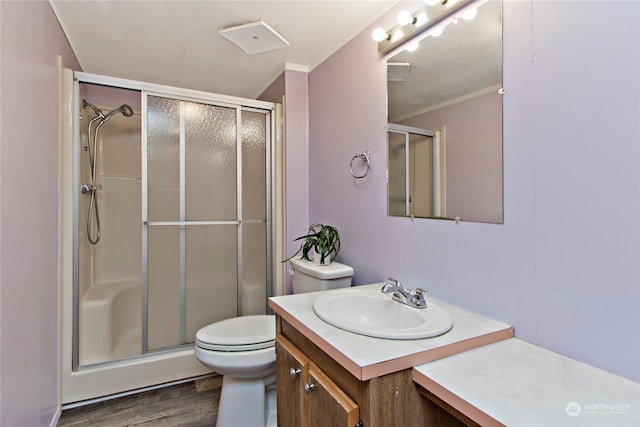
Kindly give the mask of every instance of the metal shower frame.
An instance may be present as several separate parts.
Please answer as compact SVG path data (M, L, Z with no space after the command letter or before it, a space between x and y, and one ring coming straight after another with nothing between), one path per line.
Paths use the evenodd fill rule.
M142 183L142 283L143 291L141 355L134 358L180 349L184 344L167 349L148 351L147 294L147 226L178 225L183 226L233 224L237 224L237 272L238 284L242 284L242 241L243 229L242 206L242 143L240 129L242 111L265 113L267 130L266 159L266 222L266 234L267 277L266 290L267 297L274 295L274 256L273 252L275 207L273 202L274 162L273 148L275 141L275 103L241 98L124 79L110 77L81 72L74 72L74 99L80 99L80 82L141 91L142 118L141 141L142 155L141 174L146 178L146 146L147 130L145 124L147 120L146 97L149 95L236 109L237 130L237 175L236 179L237 191L237 221L185 221L184 210L184 165L180 166L181 198L181 215L179 222L147 222L147 190L144 179ZM80 218L80 159L81 147L79 122L80 102L73 104L74 164L73 179L74 185L73 200L73 245L73 337L72 370L87 369L78 365L79 337L79 247L78 243ZM186 325L184 320L186 315L184 292L186 288L184 277L184 257L185 227L181 227L181 299L180 303L181 311L180 342L186 342ZM237 314L242 315L242 286L237 286ZM184 149L184 126L180 127L181 151ZM88 366L92 367L119 363L120 359ZM264 303L268 313L267 299ZM256 223L256 221L246 221L246 223ZM184 158L181 152L181 162Z

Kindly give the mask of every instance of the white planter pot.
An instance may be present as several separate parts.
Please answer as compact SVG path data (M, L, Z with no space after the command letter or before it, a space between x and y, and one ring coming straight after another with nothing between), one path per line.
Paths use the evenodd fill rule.
M313 258L314 262L318 264L327 265L331 263L331 255L333 254L328 254L325 258L323 263L321 263L321 255L317 253L314 252L314 254Z

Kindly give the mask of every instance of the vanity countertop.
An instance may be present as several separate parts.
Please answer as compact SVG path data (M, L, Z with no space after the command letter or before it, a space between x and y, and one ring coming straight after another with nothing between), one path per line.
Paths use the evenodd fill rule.
M413 380L479 424L486 426L640 426L640 384L566 357L515 338L511 338L422 365L413 369Z
M356 377L362 381L410 368L448 356L513 337L513 327L432 298L426 298L449 312L453 320L453 328L445 334L431 338L411 340L394 340L374 338L349 332L330 325L319 318L313 311L313 301L320 295L329 291L316 292L275 297L270 298L269 305L281 318L289 323ZM356 287L361 288L381 289L383 283ZM388 319L391 324L395 319Z

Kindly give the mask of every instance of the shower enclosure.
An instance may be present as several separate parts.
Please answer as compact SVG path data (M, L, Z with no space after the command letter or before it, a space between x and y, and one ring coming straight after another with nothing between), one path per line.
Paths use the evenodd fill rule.
M210 323L235 316L267 313L267 299L272 293L272 233L271 208L273 104L76 72L72 86L66 90L74 137L70 155L62 153L73 166L65 180L72 188L62 215L72 222L72 284L63 279L64 340L63 345L63 404L197 376L207 372L192 355L196 330Z

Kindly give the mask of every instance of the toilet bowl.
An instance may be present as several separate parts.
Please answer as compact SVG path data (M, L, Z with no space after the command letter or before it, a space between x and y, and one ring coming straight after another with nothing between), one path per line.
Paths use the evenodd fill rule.
M253 315L227 319L209 325L199 330L196 335L195 356L204 365L223 376L223 381L216 425L218 427L276 427L276 410L275 315ZM295 275L293 279L294 293L300 293L347 287L351 285L352 268L335 262L323 266L302 260L290 260Z
M209 325L199 330L196 335L195 356L204 365L223 376L223 381L216 425L220 427L253 426L275 426L275 315L253 315L227 319Z

